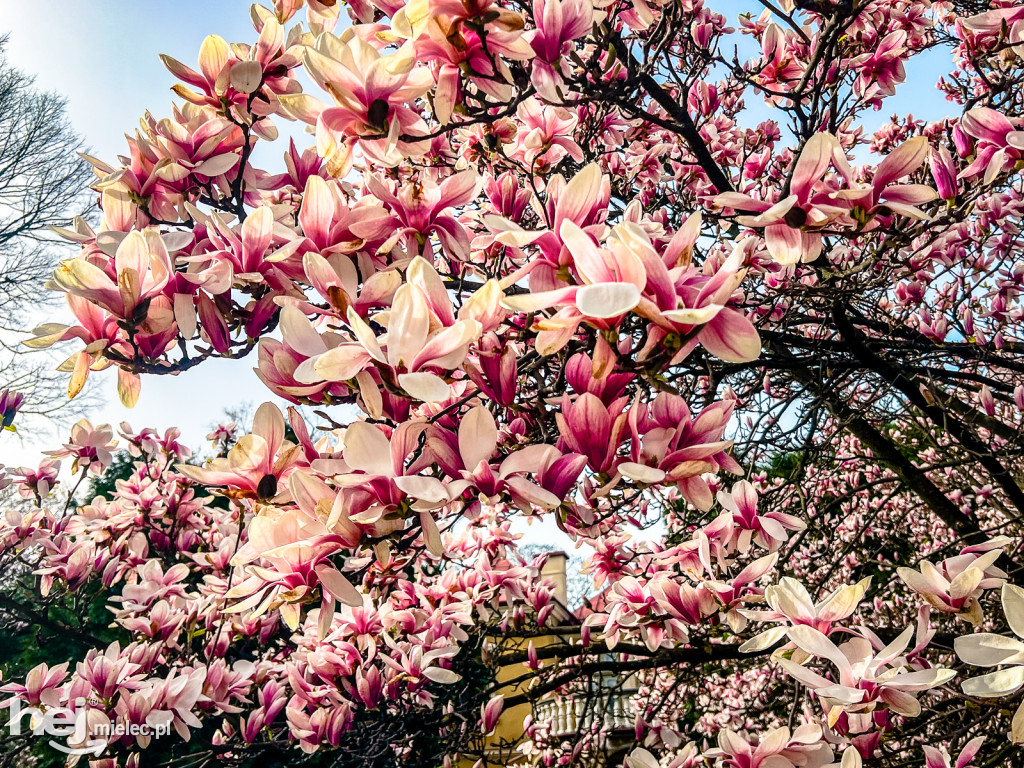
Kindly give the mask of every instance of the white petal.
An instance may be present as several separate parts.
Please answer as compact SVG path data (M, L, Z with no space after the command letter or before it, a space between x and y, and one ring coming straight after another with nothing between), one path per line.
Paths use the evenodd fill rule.
M409 395L418 400L425 402L441 402L451 397L451 391L449 385L437 375L425 372L417 372L398 375L398 383Z
M1024 666L1014 666L964 681L962 685L963 692L969 695L981 697L1000 697L1018 690L1024 683Z
M641 298L641 292L636 286L630 283L599 283L580 288L576 294L576 306L581 313L589 317L600 319L616 317L625 313L637 306Z
M624 476L635 481L647 484L659 483L666 477L666 473L662 470L633 462L624 462L616 467L620 473Z
M389 440L382 432L366 422L355 422L345 430L343 458L353 470L361 470L372 475L392 476L393 472Z

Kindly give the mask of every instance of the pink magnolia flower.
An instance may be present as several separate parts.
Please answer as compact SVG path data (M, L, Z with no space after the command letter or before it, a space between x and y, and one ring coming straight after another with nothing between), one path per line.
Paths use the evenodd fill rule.
M459 426L457 445L452 445L449 436L437 431L431 433L432 454L450 477L461 477L465 484L477 490L482 499L492 503L505 493L520 507L530 511L534 505L550 509L560 506L562 498L543 487L544 481L538 486L525 478L529 472L558 484L560 479L553 466L562 455L553 445L533 444L512 452L496 467L489 460L496 453L499 435L494 417L486 407L478 406L466 413Z
M787 635L790 625L809 626L826 635L831 635L837 622L849 617L856 611L870 584L870 576L855 584L839 586L816 604L802 583L790 577L782 577L776 585L769 586L765 591L765 599L772 611L745 610L743 614L748 618L760 621L781 621L783 625L766 630L747 641L741 647L742 652L751 652L765 649L775 644Z
M710 487L702 475L723 470L739 474L741 468L727 452L733 443L723 439L734 402L720 401L706 407L694 417L682 396L661 392L651 403L637 403L629 410L627 423L631 437L629 461L618 464L617 469L622 475L641 483L671 483L676 485L684 498L703 511L711 508L713 497Z
M16 700L20 701L22 705L37 706L41 704L52 707L59 706L61 701L61 690L67 677L69 664L65 663L51 667L44 663L35 667L27 674L23 683L8 683L0 687L1 692L13 694L10 698L0 703L0 709L8 707Z
M852 176L844 151L836 138L829 133L816 133L805 144L793 167L788 196L773 204L734 192L721 193L715 199L716 205L744 211L752 211L759 215L738 217L737 221L745 226L764 229L765 242L769 252L775 260L784 265L813 261L820 254L822 246L820 231L831 223L839 214L828 195L830 191L818 188L830 165L835 162L846 176Z
M889 645L876 652L867 639L856 637L837 646L817 629L807 625L795 625L786 632L800 650L813 657L827 660L836 667L839 679L830 679L786 658L777 658L778 663L795 679L810 688L819 698L832 726L843 713L869 713L886 706L895 713L908 717L917 716L922 710L915 694L945 684L957 674L954 670L941 668L907 670L907 662L902 656L914 631L910 626Z
M442 124L450 122L456 104L463 103L466 90L463 78L495 99L506 99L510 95L512 78L506 61L524 61L535 55L522 34L524 22L521 14L498 5L491 0L461 2L457 0L423 0L406 4L392 18L391 32L407 40L398 55L429 64L437 83L431 100L435 118Z
M1006 537L1000 537L982 545L965 548L959 555L945 559L937 566L922 560L919 571L904 567L896 569L899 577L912 589L923 597L932 608L944 613L953 613L966 619L976 626L982 622L983 614L979 598L985 590L1000 587L1007 574L994 566L994 561L1003 554L1002 546L1010 542Z
M929 156L929 168L937 190L939 197L949 202L954 202L959 193L959 183L956 165L948 148L944 145L932 149Z
M609 472L615 464L615 459L627 427L627 412L628 398L621 397L606 405L594 394L585 392L574 400L567 394L562 396L560 412L556 416L562 443L572 451L587 457L590 468L596 472Z
M996 38L1002 35L1005 29L1007 36L1007 40L1013 45L1017 56L1024 58L1024 8L1011 5L1007 7L989 10L973 16L958 19L957 24L963 30L973 35L984 38Z
M954 762L945 746L939 748L929 745L922 745L926 760L924 768L974 768L973 761L985 740L986 736L979 736L967 742Z
M859 74L854 84L854 92L865 99L877 100L881 97L895 95L896 86L906 80L904 61L910 54L907 47L908 37L905 30L896 30L875 43L870 51L850 59L846 66Z
M799 767L822 768L831 764L833 759L833 750L824 739L821 727L813 723L805 723L792 732L785 726L767 732L759 739L751 741L749 737L724 728L718 732L717 746L704 752L707 758L720 760L715 764L730 768L795 768Z
M731 493L727 494L723 491L719 491L717 497L720 504L724 509L731 513L733 524L738 530L737 550L741 553L746 553L751 541L770 551L775 551L789 539L788 531L801 531L807 526L797 517L773 510L764 515L757 515L757 494L752 484L744 479L733 485Z
M408 104L426 93L434 83L428 68L400 65L399 59L382 55L350 28L339 37L326 33L320 35L314 47L306 47L302 55L306 71L321 88L332 95L335 105L330 106L305 93L282 96L281 103L285 110L298 119L316 126L318 152L336 176L343 176L348 169L350 148L356 142L370 161L394 166L404 157L423 152L417 144L405 141L402 136L426 133L426 127L421 117Z
M282 482L294 469L305 461L302 447L285 440L285 421L279 409L271 403L263 403L254 416L252 433L240 437L226 457L213 459L202 467L179 463L176 468L183 474L200 483L217 486L226 486L232 491L229 495L268 501L278 495Z
M1018 129L1005 115L986 107L980 107L971 110L964 114L960 123L962 130L967 134L978 139L976 159L959 174L964 178L973 178L983 174L984 184L990 184L998 175L1011 168L1024 158L1024 130Z
M61 462L50 459L43 459L36 469L29 467L20 467L16 469L15 481L18 487L19 494L23 498L44 500L58 483L58 478Z
M922 184L894 184L897 180L914 172L922 165L930 150L927 137L919 136L908 140L891 152L877 165L871 185L855 185L850 177L846 179L850 188L835 192L831 197L842 205L851 206L848 215L863 229L869 230L880 225L877 217L894 213L913 219L925 220L929 217L915 206L936 198L936 191Z
M112 452L118 443L113 438L113 429L108 425L93 426L88 420L82 419L73 426L69 442L60 449L51 451L44 451L44 454L57 458L73 457L72 471L77 472L81 467L98 476L113 460Z
M348 381L371 365L390 369L398 385L414 398L427 402L442 402L451 396L451 387L436 371L447 372L459 366L465 358L470 345L483 333L484 325L478 320L495 316L502 293L496 281L488 281L460 310L457 318L443 282L434 267L421 257L415 257L406 270L406 282L396 291L389 311L370 318L387 329L387 335L379 338L368 323L350 307L346 318L357 341L342 343L328 350L322 340L317 344L313 329L293 329L309 338L307 353L315 353L295 370L295 379L311 384L323 381Z
M397 242L403 242L409 255L421 255L429 259L431 255L431 247L427 238L432 234L436 234L446 255L464 262L470 255L470 237L465 227L448 209L464 206L478 195L480 179L474 170L468 170L447 177L439 184L425 172L413 181L404 183L394 192L376 175L368 176L367 183L368 190L392 212L391 216L376 218L363 225L357 222L352 225L352 233L369 241L382 235L387 238L379 250L387 253Z
M591 0L533 0L533 18L537 27L526 36L535 54L532 67L532 83L541 97L551 103L561 103L563 98L558 91L563 72L563 57L571 50L573 41L592 31L594 10Z
M193 104L221 108L225 102L243 114L250 103L254 112L262 117L273 112L273 104L270 97L279 94L296 92L300 89L291 72L301 62L285 49L283 22L269 15L260 19L258 41L248 48L248 57L241 58L238 51L217 35L211 35L204 39L199 52L199 73L165 54L160 57L169 71L185 83L202 91L197 92L177 83L172 89L181 97ZM256 120L253 127L263 138L272 139L277 135L262 121ZM264 99L252 99L251 95L263 90Z
M669 364L674 365L683 361L698 344L720 359L732 362L747 362L761 355L761 341L757 330L740 309L729 305L746 273L742 266L754 238L737 243L729 256L710 275L711 262L706 262L704 274L691 266L692 247L699 233L699 218L692 218L676 233L660 259L639 225L626 223L615 228L613 244L620 242L642 258L647 274L647 284L644 294L634 312L653 323L647 342L638 355L639 360L646 360L653 352L678 347ZM670 347L669 339L677 339Z
M131 231L119 244L109 270L97 266L89 260L77 258L64 261L54 273L54 280L63 290L97 304L118 318L139 324L145 317L145 313L140 317L135 316L136 310L144 301L158 295L167 284L174 272L174 267L162 237L155 227L139 231Z
M189 742L191 735L190 728L200 728L202 723L193 711L202 697L203 687L207 673L206 667L199 667L193 670L171 670L167 677L141 693L147 700L152 709L145 721L151 725L173 726L180 737Z
M584 160L583 150L572 136L579 120L575 113L563 108L554 108L544 104L534 96L522 101L515 114L521 124L515 136L515 145L506 151L509 156L541 171L552 168L567 156L579 162Z
M363 597L329 559L344 547L342 538L330 530L319 518L311 516L300 509L285 509L266 507L250 523L248 529L249 540L232 559L232 565L244 569L248 576L224 595L227 600L243 599L224 609L231 614L251 610L258 616L273 608L279 610L286 624L293 629L298 628L303 598L314 589L322 587L322 612L321 635L325 635L337 601L352 605L362 605Z
M213 444L214 448L219 448L223 446L228 446L236 440L238 435L238 427L237 423L232 421L227 423L217 424L211 432L207 434L205 439Z
M498 694L490 699L486 704L481 706L481 731L486 734L493 732L498 722L504 707L504 694ZM963 768L958 765L957 768Z
M559 229L559 238L571 255L573 267L579 278L579 284L557 289L507 296L502 305L519 312L534 312L558 305L565 308L552 317L537 322L536 326L541 332L537 345L542 354L551 354L562 348L575 332L580 322L585 321L599 329L616 328L625 314L639 304L647 279L643 263L636 255L628 251L614 251L599 247L586 232L570 220L565 219Z
M68 385L68 398L74 398L83 388L91 370L98 370L108 367L111 363L100 355L109 346L123 345L126 349L130 349L126 343L126 334L119 324L118 318L89 300L67 292L65 300L79 324L71 326L55 323L45 323L33 329L34 338L24 341L25 346L38 349L47 348L58 342L78 338L85 342L85 348L71 355L61 366L60 370L70 370L72 375Z

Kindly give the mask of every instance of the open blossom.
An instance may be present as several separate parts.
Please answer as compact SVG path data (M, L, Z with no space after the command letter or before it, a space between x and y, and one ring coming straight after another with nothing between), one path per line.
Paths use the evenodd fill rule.
M764 597L772 611L746 610L744 616L761 621L780 621L782 625L764 631L740 646L744 652L759 650L772 646L788 634L790 625L797 626L801 625L808 626L826 635L833 634L836 623L851 616L857 609L871 583L870 576L855 584L839 586L816 604L802 583L790 577L783 577L778 583L766 588Z
M330 106L305 93L282 97L282 106L295 117L316 126L317 151L340 176L350 167L350 152L355 143L374 162L394 165L404 156L415 152L418 146L401 138L404 134L421 134L426 132L426 125L408 103L427 92L433 83L429 71L422 68L401 67L398 60L381 54L351 28L338 37L324 32L314 45L303 50L303 59L306 70L319 86L332 95L335 105Z
M746 736L727 729L719 731L716 748L712 748L704 753L707 758L717 759L716 765L720 765L724 768L823 768L833 763L833 749L824 741L821 727L813 723L805 723L792 732L785 726L769 731L752 743Z
M98 266L87 259L79 258L64 261L54 274L55 283L68 292L94 302L118 318L134 321L140 319L133 316L142 302L157 296L168 283L174 271L168 251L158 230L154 228L130 232L118 246L110 265Z
M779 658L778 662L793 678L815 691L832 725L843 714L858 714L869 713L880 707L887 707L896 713L908 717L917 716L921 710L916 694L944 684L955 676L955 670L937 668L908 670L903 654L913 633L913 627L909 627L885 648L875 651L867 639L856 637L837 646L818 630L806 625L798 625L788 629L787 634L797 647L812 657L823 659L834 665L838 674L831 679L788 659Z
M977 755L986 739L986 736L978 736L967 743L954 762L945 746L939 748L929 745L924 745L923 749L926 759L924 768L975 768L973 761Z
M959 555L945 559L937 566L926 560L921 563L919 571L903 567L897 569L898 574L903 581L926 600L932 608L945 613L954 613L977 625L981 623L983 616L981 605L978 599L987 589L993 589L1003 584L1006 574L993 564L1003 553L1002 547L1010 543L1009 538L1001 537L979 545L975 545L965 548Z
M27 675L23 684L17 683L8 683L0 687L0 691L13 695L8 699L0 703L0 708L8 707L16 699L33 706L41 704L49 706L59 706L60 698L60 689L67 677L69 664L65 663L51 667L44 663L33 668Z
M591 0L534 0L533 7L536 29L530 33L529 41L535 55L532 66L532 81L540 96L553 103L559 103L563 100L558 91L563 69L562 57L568 52L574 40L590 32L593 24L594 10Z
M842 165L846 163L845 154L835 137L826 133L816 133L805 144L793 167L789 195L773 204L738 193L721 193L715 200L716 204L738 210L755 212L757 216L744 216L737 220L743 225L763 229L766 246L774 259L784 265L813 261L821 251L821 231L839 215L827 194L818 188L828 168L834 161Z
M257 411L253 424L253 432L238 439L225 458L214 459L201 468L186 464L179 464L177 469L187 476L199 482L211 485L224 485L245 497L269 500L277 495L283 480L303 460L302 447L285 440L285 421L279 409L271 403L264 403Z
M1011 5L1006 7L991 9L973 16L959 19L958 23L962 29L973 35L988 38L999 38L1005 31L1016 55L1024 59L1024 9Z
M747 480L741 480L733 486L731 493L719 491L717 497L721 507L731 513L733 523L737 529L737 548L745 554L752 541L770 551L775 550L789 539L789 531L801 531L806 527L803 521L794 516L775 511L769 512L765 515L757 515L757 495L753 486Z
M853 58L847 63L851 69L859 73L854 85L855 92L866 99L880 96L890 96L896 93L896 86L906 80L904 61L907 56L907 35L905 31L897 30L887 35L875 44L872 51Z
M53 488L57 485L61 462L50 459L43 459L36 468L26 467L19 467L16 471L16 480L19 493L23 498L30 499L34 498L45 499Z
M356 378L363 370L379 364L390 368L396 383L411 395L425 402L440 402L451 396L450 385L438 374L458 367L466 357L469 347L483 332L484 324L500 314L497 305L502 294L495 281L489 281L455 314L442 280L434 268L423 257L416 257L409 265L406 275L407 280L395 293L389 311L370 317L371 322L387 327L387 335L379 337L368 322L350 307L346 317L356 340L337 344L330 348L315 333L307 320L296 313L288 318L290 327L285 330L306 339L304 351L311 356L296 369L294 375L300 382L345 381Z
M963 693L984 698L1006 697L1024 687L1024 602L1024 589L1008 583L1002 586L1001 601L1006 622L1017 638L990 633L978 633L955 638L954 649L962 661L974 666L989 667L1000 666L998 670L965 680L962 684ZM1024 744L1024 701L1014 713L1011 725L1010 740L1015 744Z
M716 205L746 211L756 212L757 216L740 216L736 221L751 228L763 228L766 247L774 259L784 265L814 261L822 251L822 229L848 227L860 230L879 227L879 216L897 214L914 219L928 219L916 206L935 198L935 191L924 185L895 183L920 167L928 153L928 142L923 136L910 139L887 155L878 166L870 186L856 183L844 149L834 135L816 132L805 144L793 167L788 196L774 204L734 192L722 193L715 198ZM826 183L825 177L830 166L834 166L845 183L845 188L836 189L833 183Z
M95 427L86 419L82 419L73 426L69 442L60 449L43 452L55 458L73 458L72 470L76 472L80 469L86 470L98 476L113 460L112 452L118 443L113 438L113 431L109 424Z
M979 107L966 112L961 120L962 131L977 139L976 159L960 173L963 178L973 178L980 175L986 184L990 183L1000 174L1012 167L1024 158L1024 131L1001 113L988 107Z

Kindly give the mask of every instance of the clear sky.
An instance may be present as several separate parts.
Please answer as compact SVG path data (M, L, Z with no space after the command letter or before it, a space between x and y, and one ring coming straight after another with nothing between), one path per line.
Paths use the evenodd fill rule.
M248 0L52 0L29 3L0 0L0 31L10 33L6 54L11 64L35 76L41 89L55 91L67 97L69 118L93 155L110 162L127 151L123 134L134 131L142 114L148 109L158 118L170 113L173 79L157 57L163 52L195 67L200 44L207 34L218 33L230 41L250 41L256 37L249 19ZM117 400L113 369L94 376L93 386L105 397L105 405L87 415L94 424L129 422L134 428L180 426L190 444L196 446L226 408L243 402L258 403L271 398L253 372L255 352L242 361L210 361L180 376L144 376L140 401L132 411L124 408ZM11 465L35 463L38 450L52 447L53 436L25 429L21 441L9 434L0 439L0 463ZM63 306L57 304L50 322L67 321L70 317Z

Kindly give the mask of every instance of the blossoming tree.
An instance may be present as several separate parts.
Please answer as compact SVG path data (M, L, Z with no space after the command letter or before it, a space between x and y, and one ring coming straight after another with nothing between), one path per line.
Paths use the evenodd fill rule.
M41 326L30 345L72 341L69 395L94 371L115 368L120 398L133 405L146 375L179 374L211 358L255 355L256 373L277 398L313 408L312 426L295 409L263 404L246 435L215 431L215 459L191 463L175 432L120 430L138 463L116 490L79 505L55 488L57 461L72 459L79 479L110 464L113 430L84 422L41 466L8 473L24 503L6 513L0 562L22 585L0 607L43 634L69 632L77 647L11 676L7 699L45 708L85 701L90 737L114 722L174 727L175 739L130 734L98 742L92 765L300 763L331 765L596 764L609 760L607 727L594 717L569 736L534 716L514 743L487 740L503 711L553 695L596 706L595 686L632 684L632 768L951 765L1022 765L1024 648L1024 610L1017 560L1024 504L1021 221L1024 150L1024 10L1011 1L825 0L780 3L431 0L283 0L253 9L254 41L204 40L196 69L165 56L179 99L168 117L146 115L117 164L92 158L103 221L63 233L83 248L53 274L74 322ZM513 521L547 519L589 553L585 569L597 592L573 627L552 626L557 605L535 562L518 556ZM949 113L932 120L875 115L939 76ZM286 121L307 127L311 139L281 147L283 164L258 165ZM76 606L100 602L115 621L74 620Z

